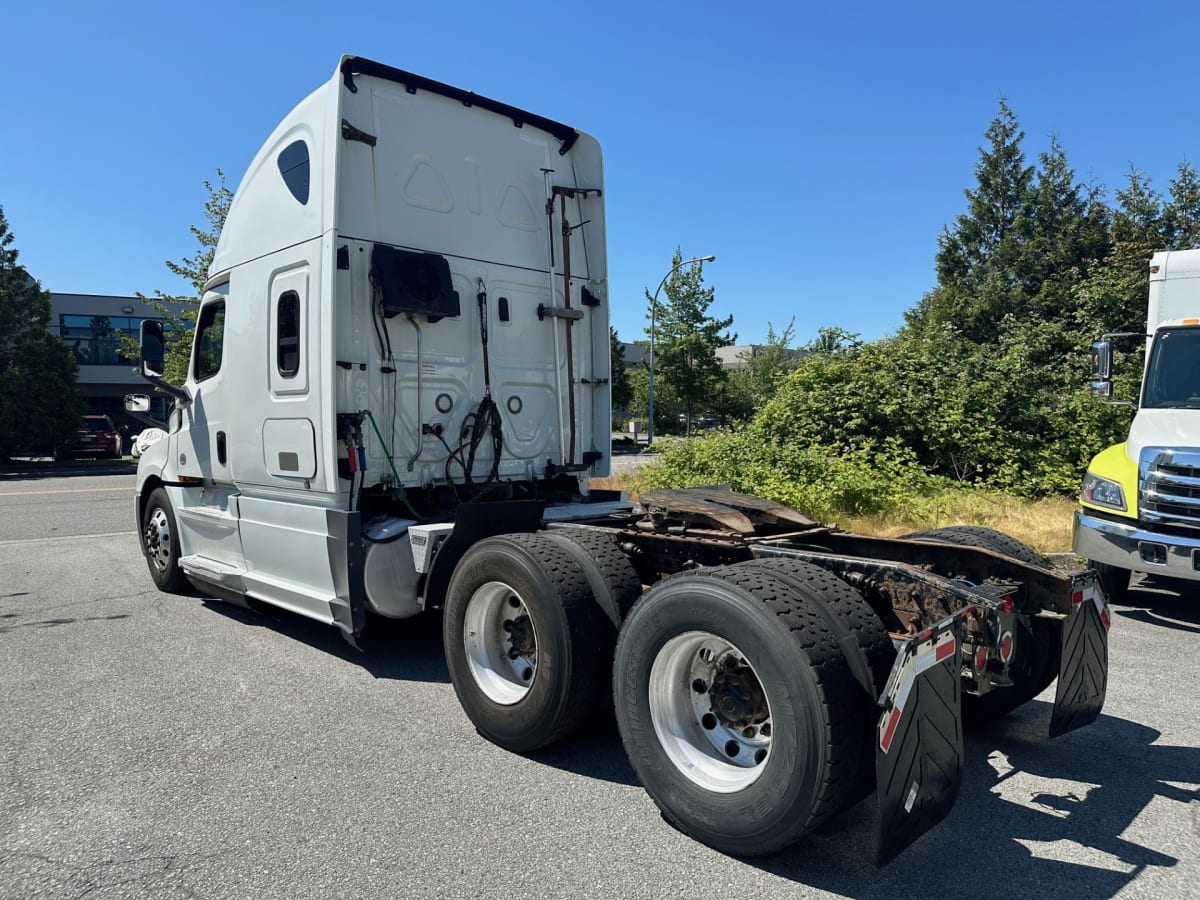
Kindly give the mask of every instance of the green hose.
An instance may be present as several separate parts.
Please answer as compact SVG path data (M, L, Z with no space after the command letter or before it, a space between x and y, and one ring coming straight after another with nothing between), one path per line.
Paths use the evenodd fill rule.
M419 521L427 518L417 513L409 501L397 470L389 448L383 437L371 411L368 409L363 412L369 418L375 433L381 445L395 480L396 488L402 501L412 516Z

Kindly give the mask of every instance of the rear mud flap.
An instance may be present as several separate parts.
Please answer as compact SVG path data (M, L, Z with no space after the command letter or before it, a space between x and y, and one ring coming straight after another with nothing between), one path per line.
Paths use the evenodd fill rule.
M1111 622L1105 596L1096 584L1089 584L1073 593L1073 609L1063 625L1061 658L1056 697L1049 733L1051 737L1057 737L1089 724L1099 716L1106 696L1108 661L1108 632Z
M876 757L877 793L881 812L876 864L883 866L945 817L956 799L962 774L963 750L959 640L956 615L904 644L884 692L885 711L879 723Z

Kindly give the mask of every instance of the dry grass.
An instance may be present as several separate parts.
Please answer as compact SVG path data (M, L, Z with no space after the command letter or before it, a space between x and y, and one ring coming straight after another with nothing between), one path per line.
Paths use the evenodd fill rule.
M977 490L953 490L916 501L901 513L884 516L846 517L839 520L838 524L850 531L881 536L897 536L911 532L961 524L982 525L1000 530L1044 553L1069 551L1071 547L1072 515L1077 505L1073 499L1057 497L1027 500L1000 493Z
M912 532L962 524L989 526L1007 533L1044 553L1070 551L1072 516L1077 503L1069 498L1048 498L1032 501L1005 494L980 490L955 489L916 499L903 512L884 515L860 516L847 515L835 516L836 523L846 530L863 534L892 537ZM636 499L640 486L639 473L627 473L622 475L590 480L590 488L627 491L632 499Z

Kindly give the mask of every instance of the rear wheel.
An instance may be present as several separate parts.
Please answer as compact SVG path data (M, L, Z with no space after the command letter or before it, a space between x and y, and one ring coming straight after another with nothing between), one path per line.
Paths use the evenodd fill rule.
M562 548L542 534L516 534L484 539L470 548L458 564L448 586L444 617L444 644L450 676L460 703L480 734L504 748L524 753L549 745L580 727L603 703L604 670L609 659L602 647L612 647L612 626L596 614L594 599L584 571Z
M782 581L743 566L726 566L671 577L650 589L632 610L621 631L614 664L614 697L624 747L643 785L669 821L685 833L724 852L747 856L773 853L807 833L854 800L861 753L869 751L856 708L859 689L826 623Z
M145 506L142 519L142 547L152 579L160 591L177 593L187 585L187 579L179 564L180 553L176 521L171 504L164 488L160 487L152 491Z
M881 620L858 591L828 571L810 563L787 558L764 558L745 563L742 568L762 572L785 583L798 601L810 604L823 619L837 641L847 663L862 688L855 696L853 706L858 717L863 747L870 744L872 731L881 713L875 702L881 695L896 658L896 650ZM873 753L862 753L853 797L855 801L871 793L875 785L875 762Z
M1061 657L1061 626L1058 622L1026 615L1018 615L1014 650L1008 673L1013 685L995 689L981 696L963 693L963 716L965 724L983 724L1001 718L1035 697L1048 687L1058 675ZM954 526L903 536L907 538L977 547L1036 565L1045 565L1045 559L1033 548L1002 532L981 526Z

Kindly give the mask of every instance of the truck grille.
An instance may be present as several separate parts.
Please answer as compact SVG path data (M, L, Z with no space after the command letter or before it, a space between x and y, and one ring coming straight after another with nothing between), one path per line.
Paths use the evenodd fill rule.
M1159 447L1147 447L1142 450L1139 466L1139 517L1146 522L1200 530L1200 454Z

